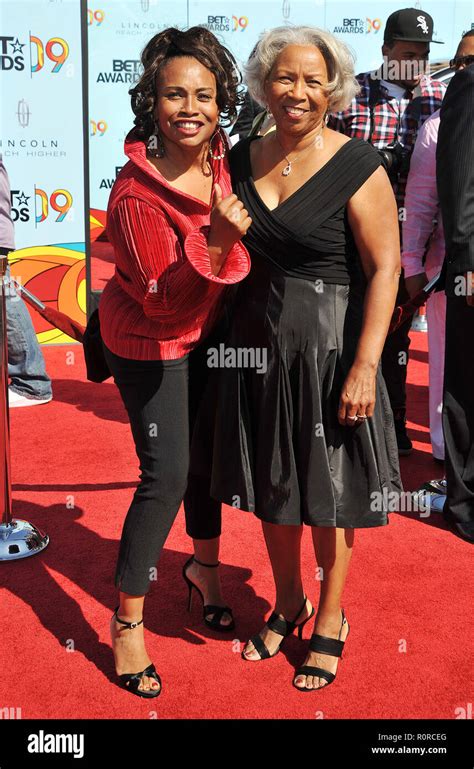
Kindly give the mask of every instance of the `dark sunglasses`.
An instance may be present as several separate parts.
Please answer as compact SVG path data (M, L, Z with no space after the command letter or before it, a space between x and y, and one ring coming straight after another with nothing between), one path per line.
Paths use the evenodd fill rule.
M450 61L450 67L455 67L457 68L461 66L468 66L474 63L474 55L468 55L454 58Z

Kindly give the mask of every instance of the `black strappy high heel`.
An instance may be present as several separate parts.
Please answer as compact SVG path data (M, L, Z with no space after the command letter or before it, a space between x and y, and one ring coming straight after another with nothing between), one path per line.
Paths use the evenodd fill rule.
M302 640L303 629L306 624L314 615L315 611L313 606L309 616L302 622L297 625L296 621L304 609L308 600L305 595L303 604L292 622L280 617L276 612L272 613L266 624L269 629L278 634L283 636L282 641L274 653L270 653L261 636L258 634L249 639L246 645L251 642L259 655L259 659L250 659L244 655L245 648L242 652L241 655L244 660L251 662L272 658L278 653L284 640L293 633L296 628L298 628L298 639Z
M336 674L319 667L307 665L304 665L296 670L293 681L293 685L300 691L317 691L325 688L331 684L336 678ZM342 658L345 641L341 641L340 638L344 625L347 624L348 628L347 639L350 629L343 609L341 609L342 613L342 621L338 639L328 637L317 634L313 634L310 640L309 649L312 651ZM328 683L315 689L311 688L296 686L295 681L299 675L311 676L325 679Z
M162 688L161 678L156 671L154 664L150 664L147 668L140 672L132 674L122 674L118 676L122 687L136 695L145 698L155 698L161 694ZM160 689L151 689L148 691L138 689L142 676L144 675L154 679L159 683ZM138 622L125 622L117 616L118 606L117 606L111 618L130 629L133 629L143 623L143 619Z
M222 631L227 632L233 630L235 626L231 608L227 606L204 605L204 597L198 586L190 580L186 573L187 567L194 561L203 567L212 568L217 568L220 564L220 560L215 564L207 564L200 562L193 554L185 563L182 570L183 577L186 582L189 591L188 598L188 611L191 611L192 601L192 592L193 588L197 591L201 598L203 606L203 618L205 625L215 631ZM221 624L221 620L225 612L231 616L231 622L226 625ZM208 614L213 614L212 618L207 617Z

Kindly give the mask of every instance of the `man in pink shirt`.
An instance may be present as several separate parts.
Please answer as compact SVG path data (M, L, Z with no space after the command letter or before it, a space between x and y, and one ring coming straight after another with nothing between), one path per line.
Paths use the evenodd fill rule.
M403 241L402 262L407 290L412 298L433 277L441 271L445 250L443 226L439 210L439 203L436 184L436 150L441 111L437 110L433 115L428 118L420 129L412 156L406 191L406 219L403 223ZM442 425L442 401L444 366L446 298L444 292L432 292L427 303L429 374L429 416L432 451L435 459L444 460L444 443Z
M411 161L405 196L406 219L403 223L403 243L402 262L407 290L411 297L418 293L429 280L441 271L445 253L444 231L440 212L436 181L436 152L441 111L437 110L425 122L419 131ZM433 458L444 461L444 442L442 424L442 415L445 339L446 296L444 291L431 293L427 303L429 362L429 405L430 429ZM468 65L474 56L474 31L470 30L463 36L451 64L458 70Z

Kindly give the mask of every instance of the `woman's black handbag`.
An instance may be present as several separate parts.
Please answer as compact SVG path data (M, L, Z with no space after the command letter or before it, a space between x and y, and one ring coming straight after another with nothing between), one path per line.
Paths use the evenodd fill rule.
M98 309L95 309L89 319L84 333L83 344L87 375L87 380L98 383L102 382L111 377L112 375L105 358L100 328L100 322Z

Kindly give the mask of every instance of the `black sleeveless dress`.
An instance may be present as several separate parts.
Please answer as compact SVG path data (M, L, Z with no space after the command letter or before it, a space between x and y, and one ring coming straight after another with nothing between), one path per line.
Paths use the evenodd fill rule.
M249 152L250 142L261 137L252 137L235 144L230 154L233 188L254 220L243 241L252 256L251 274L238 286L231 325L224 345L208 352L208 365L215 365L192 438L191 472L210 475L211 496L270 523L352 528L386 525L393 500L389 493L402 491L392 412L380 367L377 374L375 414L354 428L339 425L337 414L342 385L354 359L362 321L365 280L347 218L346 203L381 163L373 147L356 138L345 143L328 162L301 187L274 210L268 209L257 193L252 177Z

